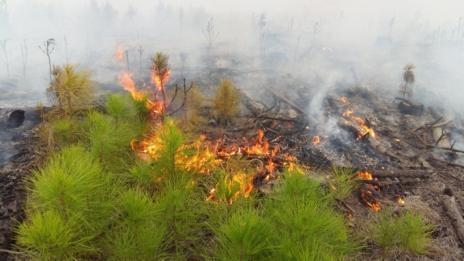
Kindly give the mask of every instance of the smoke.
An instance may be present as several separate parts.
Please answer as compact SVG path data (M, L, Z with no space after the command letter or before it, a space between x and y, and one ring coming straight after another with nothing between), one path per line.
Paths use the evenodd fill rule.
M92 71L94 80L101 83L115 83L119 70L128 66L139 77L148 69L148 57L156 51L163 51L170 55L175 74L194 77L202 70L211 66L226 67L238 73L232 75L242 87L252 90L281 75L290 74L302 80L315 91L314 99L308 107L312 117L317 118L322 99L332 88L357 84L396 93L401 80L402 67L408 63L416 64L416 98L429 104L442 104L445 98L448 110L462 112L461 102L464 98L461 86L464 82L460 67L464 61L464 18L462 1L454 0L437 1L407 0L376 1L364 0L315 0L311 1L297 0L282 1L272 0L188 0L152 1L146 0L128 1L66 0L0 0L0 43L5 43L0 53L0 107L11 105L33 105L39 102L46 102L45 91L48 81L48 60L38 47L50 38L55 38L56 48L52 56L53 64L75 63ZM123 66L115 62L114 55L117 45L122 45L128 52L129 61ZM214 30L213 51L209 50L207 25L212 20ZM212 61L204 58L208 52L225 58Z

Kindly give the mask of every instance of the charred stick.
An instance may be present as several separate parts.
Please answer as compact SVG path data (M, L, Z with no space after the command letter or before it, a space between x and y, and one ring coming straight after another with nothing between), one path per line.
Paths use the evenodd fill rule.
M432 173L432 172L425 170L399 170L392 172L394 171L378 170L373 170L372 172L374 177L382 179L383 178L429 178Z
M461 242L462 243L464 244L464 217L463 219L462 214L459 210L459 208L455 199L455 197L446 195L443 195L442 198L443 205L445 209L447 214L451 220L455 229L457 235Z
M285 103L295 110L299 112L301 114L305 115L306 113L305 111L291 101L285 97L282 96L278 94L272 90L268 89L271 94L276 98Z

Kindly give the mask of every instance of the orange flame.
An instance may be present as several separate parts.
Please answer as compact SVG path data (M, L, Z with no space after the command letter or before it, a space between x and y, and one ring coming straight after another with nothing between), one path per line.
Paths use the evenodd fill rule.
M122 61L124 58L124 53L125 51L123 45L118 45L116 49L115 55L115 59L118 61Z
M400 206L404 206L405 204L405 200L404 196L400 195L398 196L397 197L396 201Z
M339 101L343 104L348 104L349 103L349 99L345 96L343 96L339 98Z
M361 171L356 174L356 177L362 180L367 180L365 181L373 180L373 176L370 172L366 171Z
M313 136L312 139L312 144L316 145L320 144L321 140L320 141L320 136L316 135L318 136Z
M171 74L171 70L167 69L165 73L158 73L154 70L152 70L151 79L153 84L157 87L158 91L162 91L162 90L167 82L168 82Z
M357 137L358 140L366 136L369 136L375 139L376 139L376 134L373 128L372 128L367 125L365 120L360 117L356 116L354 116L354 110L351 108L349 108L343 112L342 115L345 119L349 121L349 120L355 124L359 127L359 131Z
M128 72L122 72L119 76L119 81L123 88L131 94L134 100L139 101L143 100L146 96L145 93L144 93L137 89L136 85L132 77L132 74Z

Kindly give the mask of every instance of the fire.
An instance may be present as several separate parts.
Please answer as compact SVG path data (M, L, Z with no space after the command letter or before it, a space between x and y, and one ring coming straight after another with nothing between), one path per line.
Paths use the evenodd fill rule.
M127 72L122 72L119 76L119 81L123 88L131 94L134 100L139 101L145 99L146 95L146 94L141 91L137 89L135 82L132 77L132 74Z
M376 134L373 128L369 126L369 124L362 118L354 115L354 110L351 108L349 108L342 112L342 116L344 117L347 122L351 122L357 125L359 130L358 131L357 139L359 140L360 139L366 136L369 136L375 139L377 135Z
M218 183L216 187L211 189L207 198L205 199L208 201L225 202L230 205L237 201L240 197L247 198L250 196L254 188L253 183L253 176L242 172L237 173L232 175L225 176L223 180Z
M398 195L396 199L396 201L400 206L404 206L405 204L405 200L404 196L400 195Z
M257 135L257 140L255 144L251 146L245 146L243 149L244 152L249 155L269 155L270 153L270 147L269 142L265 139L263 130L259 129Z
M373 176L370 172L366 171L361 171L356 174L356 177L362 180L369 181L369 180L373 180Z
M370 184L366 184L368 185L360 191L360 197L363 203L370 208L375 212L377 212L381 210L381 203L375 198L374 193L374 192L379 188Z
M171 74L171 70L167 69L164 73L159 73L154 70L152 70L151 79L152 83L156 86L158 91L162 91L163 90L165 85L169 80Z
M115 59L118 61L122 61L124 58L124 53L125 51L123 46L122 45L118 45L116 49L115 55Z
M339 98L339 101L343 104L348 104L349 103L349 99L345 96L343 96Z
M320 144L321 140L320 141L320 136L313 136L312 139L312 144L316 145Z
M353 109L350 108L348 109L342 113L342 116L346 118L350 117L352 116L354 112Z

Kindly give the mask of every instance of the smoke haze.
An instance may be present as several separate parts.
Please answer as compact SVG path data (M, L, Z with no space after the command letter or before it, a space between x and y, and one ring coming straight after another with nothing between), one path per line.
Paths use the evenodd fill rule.
M269 78L289 74L307 83L308 87L318 90L318 94L308 109L316 111L324 93L335 87L357 84L396 93L401 80L402 69L407 62L416 65L416 97L426 103L441 102L445 99L450 110L462 111L464 75L460 72L464 61L464 2L455 0L435 1L414 0L408 1L336 0L290 1L264 0L202 0L138 1L56 0L0 0L0 102L0 107L24 105L34 105L38 102L46 102L45 92L48 82L48 59L39 48L49 38L55 38L56 49L52 56L52 64L74 63L92 71L94 80L101 83L116 83L117 75L122 68L120 64L115 63L114 54L118 45L129 51L129 65L131 70L142 75L148 68L149 56L159 50L170 55L174 73L183 74L193 77L206 66L203 59L209 44L206 29L209 20L214 26L213 48L217 52L242 61L231 70L258 72L253 75L245 73L236 79L241 87L249 89L266 84ZM234 63L225 63L225 67L234 67Z

